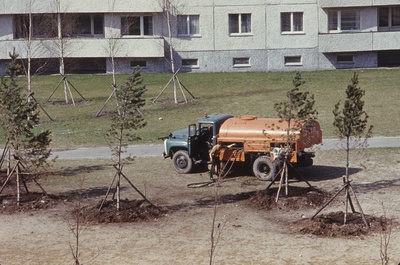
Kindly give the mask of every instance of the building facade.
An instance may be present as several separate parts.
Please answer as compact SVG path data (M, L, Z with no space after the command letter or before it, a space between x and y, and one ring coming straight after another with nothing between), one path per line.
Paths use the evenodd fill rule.
M90 0L0 0L0 73L4 73L11 52L15 49L23 62L31 61L32 72L45 73L73 72L128 73L138 64L146 72L168 72L172 69L184 72L288 71L365 68L400 66L400 4L398 0L250 0L244 2L236 0Z

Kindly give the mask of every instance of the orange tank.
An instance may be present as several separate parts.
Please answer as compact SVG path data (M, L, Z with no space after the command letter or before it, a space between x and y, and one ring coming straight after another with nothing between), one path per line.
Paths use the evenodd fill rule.
M259 118L255 116L240 116L227 119L221 126L219 132L218 141L225 143L238 143L239 145L243 144L243 152L258 152L265 153L269 152L275 147L284 147L289 136L292 147L296 153L313 146L322 142L322 132L319 123L315 122L312 127L301 129L303 130L292 131L288 133L288 123L277 118ZM304 122L298 122L301 124L294 124L293 121L289 128L301 128Z

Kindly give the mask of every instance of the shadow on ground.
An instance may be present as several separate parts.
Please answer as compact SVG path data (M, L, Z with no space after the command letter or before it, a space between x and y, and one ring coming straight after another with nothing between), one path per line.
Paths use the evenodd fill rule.
M71 200L87 199L99 197L103 196L103 198L106 194L108 189L107 187L93 187L95 188L73 190L69 191L59 194L59 196L65 197ZM112 197L112 196L115 192L115 188L111 188L108 197ZM122 187L121 185L120 190L122 191L126 189L128 189L128 187Z

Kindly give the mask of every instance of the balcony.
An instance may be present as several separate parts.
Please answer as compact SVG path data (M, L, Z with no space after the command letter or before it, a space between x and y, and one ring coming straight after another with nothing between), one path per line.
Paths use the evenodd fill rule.
M400 50L400 44L399 46L400 40L400 31L393 31L389 32L374 32L373 35L373 50L380 50L378 51L387 50Z
M318 36L319 40L319 52L323 53L346 52L369 51L373 51L373 34L370 32L366 33L335 33L321 34Z
M109 13L113 12L118 13L135 12L140 13L144 12L148 13L163 12L162 6L158 0L146 0L124 1L117 1L112 5L108 3L111 1L103 0L60 0L59 6L53 1L48 0L32 1L31 5L25 0L2 0L0 3L0 14L8 14L17 13L21 14L33 13L57 13L59 9L63 13Z
M322 8L329 8L342 7L369 6L373 6L374 2L374 0L334 0L336 1L328 0L319 0L319 6ZM388 0L384 0L386 1Z
M330 0L319 0L318 3L319 3L319 7L324 8L346 7L364 7L377 6L381 6L398 5L400 1L396 0L334 0L336 1Z
M64 49L63 53L65 58L109 58L111 50L115 57L125 57L158 58L164 57L164 39L157 37L151 38L124 38L114 39L115 43L115 47L112 51L110 48L110 39L98 39L90 38L86 39L80 38L63 39L63 45ZM29 43L27 40L9 40L0 42L0 59L9 59L9 54L14 48L21 58L27 58L29 49L32 58L60 58L61 49L60 40L56 39L50 40L34 40Z
M377 51L388 50L400 50L399 42L400 44L400 31L395 31L393 32L374 32L352 33L343 33L321 34L319 36L319 52L324 53L351 52Z
M83 58L100 57L110 57L110 52L112 52L115 57L128 57L157 58L164 57L164 40L161 38L120 38L116 39L70 39L67 46L67 57L79 57ZM111 49L109 48L112 41L115 43L115 48Z

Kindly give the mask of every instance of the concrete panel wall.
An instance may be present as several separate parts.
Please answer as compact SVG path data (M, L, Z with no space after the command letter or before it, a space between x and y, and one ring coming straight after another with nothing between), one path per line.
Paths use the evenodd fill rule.
M273 71L298 71L318 69L319 67L318 62L318 58L319 54L316 48L311 48L309 49L281 49L273 50L269 51L268 70ZM285 57L289 57L288 56L292 57L293 56L301 56L301 64L297 65L285 65Z
M180 56L176 58L177 60L193 58L191 59L198 59L199 67L194 69L182 68L181 71L186 72L233 72L262 71L266 69L267 65L267 58L268 50L232 50L230 51L199 52L183 52L178 55ZM235 67L233 64L233 58L243 58L245 57L250 59L250 66L242 67Z
M292 48L296 49L301 48L315 48L318 44L318 10L316 4L296 5L267 6L266 15L267 22L266 25L267 48L272 49ZM281 33L281 12L303 12L303 33L294 32L296 33Z
M12 15L0 15L0 40L9 40L13 39L13 19Z
M360 16L361 22L360 20L360 25L362 32L366 32L377 31L378 29L377 23L378 19L378 15L377 8L362 8L360 12Z
M204 52L185 52L178 54L181 56L176 60L187 59L198 59L200 67L192 69L182 69L182 71L199 72L236 72L259 71L287 71L310 70L315 70L318 66L318 61L319 55L316 49L292 49L290 50L284 49L278 50L236 50L226 51ZM302 64L298 65L285 65L285 56L301 56L302 60ZM233 58L250 58L250 65L238 67L233 65Z
M215 50L226 50L249 49L266 49L265 36L265 30L266 26L265 21L265 5L244 5L242 6L219 6L215 7L215 13L214 17L215 21ZM250 13L252 22L251 29L251 33L241 34L229 34L229 14L244 14L246 13Z
M201 50L215 50L215 40L214 35L216 30L214 24L213 12L213 8L208 6L203 6L201 7L185 7L179 10L179 14L184 15L199 15L200 23L200 32L199 36L178 36L177 27L177 17L175 16L171 18L173 41L172 40L173 47L176 51ZM164 35L168 37L168 30L164 27Z
M337 57L338 53L334 53L320 54L319 61L319 65L320 69L341 69L364 68L372 68L378 66L378 56L376 52L362 52L358 53L351 54L353 55L353 62L345 63L337 63Z

